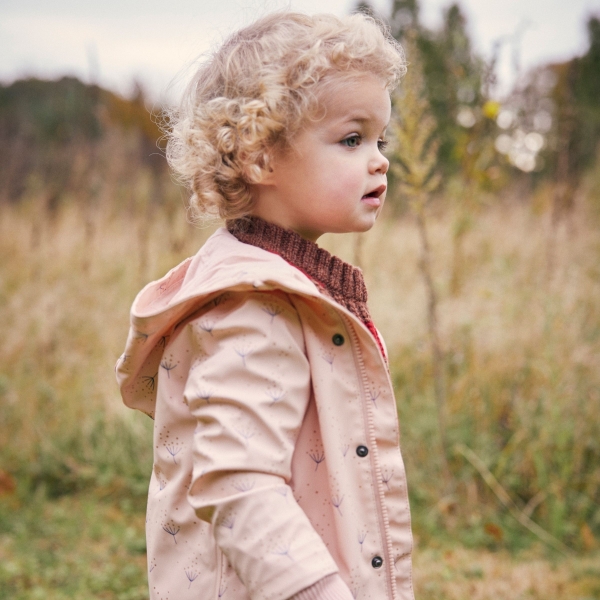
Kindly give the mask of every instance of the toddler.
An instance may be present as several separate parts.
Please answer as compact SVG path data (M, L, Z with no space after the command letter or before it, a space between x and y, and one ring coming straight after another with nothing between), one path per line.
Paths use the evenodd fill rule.
M410 519L404 467L398 446L397 413L382 340L371 319L362 272L317 246L316 241L324 232L363 232L373 226L385 198L388 161L382 153L390 112L390 91L406 69L401 49L380 24L361 13L344 18L281 12L264 17L231 36L199 69L173 119L168 148L169 163L192 190L192 205L200 216L219 214L226 222L196 254L141 291L133 305L126 349L116 366L124 403L154 418L154 460L147 511L148 568L151 600L353 600L412 600Z

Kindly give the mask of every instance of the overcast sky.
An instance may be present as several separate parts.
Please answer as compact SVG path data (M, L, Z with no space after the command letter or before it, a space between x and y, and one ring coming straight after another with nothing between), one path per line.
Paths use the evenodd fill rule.
M176 94L185 78L194 59L232 31L270 10L288 6L307 13L328 11L342 16L356 5L356 0L146 0L104 0L100 2L85 0L0 0L0 81L7 82L23 76L52 78L67 74L77 76L86 81L93 79L110 88L127 94L134 78L143 83L156 98ZM522 70L543 62L565 60L586 49L585 22L591 13L600 15L600 0L459 0L467 16L475 47L484 55L489 55L494 41L504 36L520 39L520 56ZM428 27L439 27L443 10L452 2L446 0L422 0L422 19ZM506 45L502 55L499 73L506 88L515 77L511 48ZM372 2L382 14L387 14L391 0L376 0Z

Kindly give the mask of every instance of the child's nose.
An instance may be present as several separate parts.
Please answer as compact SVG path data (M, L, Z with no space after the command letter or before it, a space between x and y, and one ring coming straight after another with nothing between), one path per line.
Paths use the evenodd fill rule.
M370 173L377 173L386 174L389 168L389 161L381 152L378 147L370 161L369 168Z

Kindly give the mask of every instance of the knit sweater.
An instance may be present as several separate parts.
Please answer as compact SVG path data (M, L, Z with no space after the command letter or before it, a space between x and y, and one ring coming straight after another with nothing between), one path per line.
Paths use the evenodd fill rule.
M386 355L381 340L370 315L367 303L367 290L361 270L333 255L313 242L305 239L292 230L286 229L255 216L251 216L234 220L227 221L227 230L241 242L256 246L279 255L289 263L300 270L313 280L321 292L328 295L357 316L373 334L385 358Z

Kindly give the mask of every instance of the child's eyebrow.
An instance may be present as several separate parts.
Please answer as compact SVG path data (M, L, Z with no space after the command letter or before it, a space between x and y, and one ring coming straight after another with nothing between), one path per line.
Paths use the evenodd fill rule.
M343 120L343 124L345 125L354 124L363 125L375 119L368 117L354 117ZM390 120L384 124L381 131L385 134L390 124Z
M348 122L349 123L354 122L362 124L363 123L373 120L373 118L371 117L354 116L350 116L343 119L344 122Z

